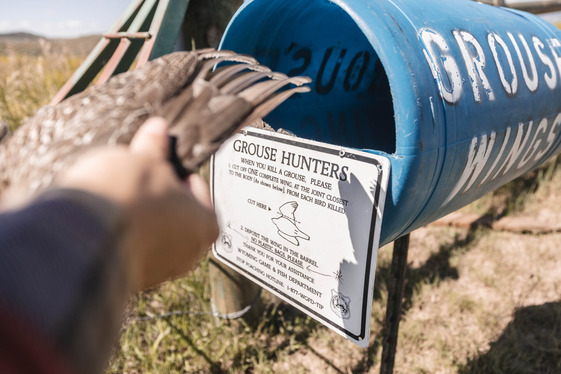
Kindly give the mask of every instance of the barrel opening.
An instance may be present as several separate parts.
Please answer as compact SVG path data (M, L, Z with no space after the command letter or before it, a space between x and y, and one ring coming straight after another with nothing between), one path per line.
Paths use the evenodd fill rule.
M305 75L314 79L311 84L312 92L295 96L273 111L265 120L273 127L287 129L298 136L334 144L363 149L369 149L390 154L396 151L396 132L393 101L386 73L377 53L356 23L341 7L328 0L282 1L256 0L246 5L236 16L227 30L222 43L222 48L253 55L263 64L289 75Z

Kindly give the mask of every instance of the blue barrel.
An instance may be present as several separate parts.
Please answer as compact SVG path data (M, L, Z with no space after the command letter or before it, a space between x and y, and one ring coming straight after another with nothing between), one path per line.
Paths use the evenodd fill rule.
M220 47L250 54L273 69L292 75L307 75L313 79L312 92L292 98L265 119L274 127L288 129L298 136L359 149L388 157L391 162L391 174L382 226L381 244L386 244L409 232L465 205L534 168L559 151L561 135L561 34L558 29L538 17L522 12L464 0L252 0L245 3L231 20Z

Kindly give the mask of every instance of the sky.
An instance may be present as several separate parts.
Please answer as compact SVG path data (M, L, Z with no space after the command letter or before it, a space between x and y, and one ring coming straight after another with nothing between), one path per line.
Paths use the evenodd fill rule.
M0 0L0 33L25 31L48 37L72 37L102 33L106 31L115 23L133 0Z
M133 0L0 0L0 33L25 31L48 37L62 37L67 38L106 32L118 19L124 12ZM561 20L559 12L555 18L545 17L551 21ZM533 0L506 0L507 2L528 1Z

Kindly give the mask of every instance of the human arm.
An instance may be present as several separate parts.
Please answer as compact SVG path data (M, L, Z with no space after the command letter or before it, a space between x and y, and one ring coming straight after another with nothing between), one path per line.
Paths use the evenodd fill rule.
M176 178L166 158L167 152L166 126L161 120L153 119L138 132L130 147L116 147L97 150L84 156L57 181L57 188L47 192L23 208L0 215L0 311L28 324L37 332L37 338L53 342L52 350L80 372L99 372L104 366L120 321L122 309L130 291L150 287L191 270L217 235L217 227L204 182L196 176L191 177L187 186Z

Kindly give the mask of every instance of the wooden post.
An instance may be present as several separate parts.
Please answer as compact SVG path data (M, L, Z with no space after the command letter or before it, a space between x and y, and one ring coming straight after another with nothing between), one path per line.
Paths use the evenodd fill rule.
M259 308L255 306L260 305L259 301L262 288L217 260L211 255L209 266L209 274L211 285L211 296L212 310L218 317L228 319L243 318L250 326L259 320Z
M383 333L382 354L380 374L391 374L393 371L397 342L400 318L401 314L401 306L405 285L405 281L409 243L410 235L408 234L394 241L393 252L390 277L388 283L388 296L385 323Z
M213 311L218 316L225 318L234 318L243 317L246 322L251 325L258 321L259 308L253 308L258 302L261 291L260 287L240 274L218 261L211 255L209 266L209 275L211 290L211 300ZM243 2L243 0L190 0L182 29L182 41L186 50L212 47L216 48L229 21L235 12Z

